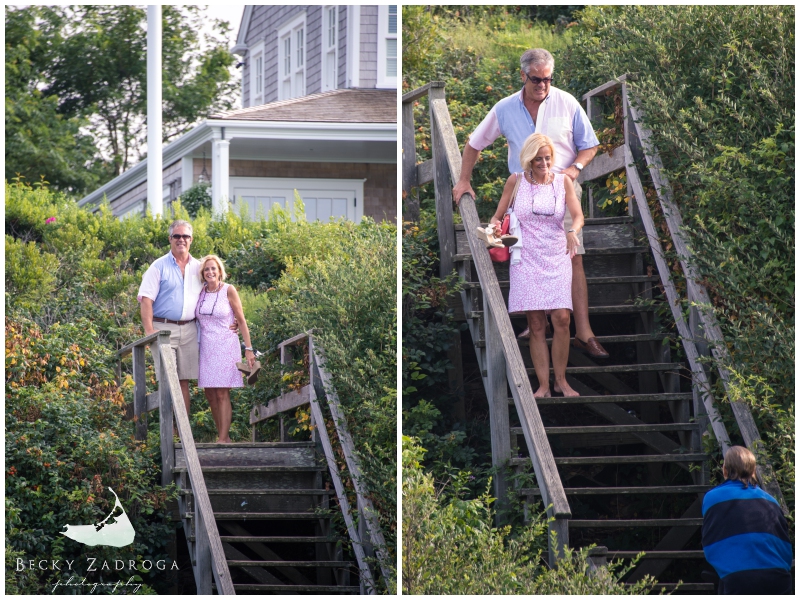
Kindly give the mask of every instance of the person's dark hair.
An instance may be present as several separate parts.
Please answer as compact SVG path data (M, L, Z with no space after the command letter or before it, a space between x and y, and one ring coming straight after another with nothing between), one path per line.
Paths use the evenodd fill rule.
M745 447L739 446L731 446L725 456L724 461L724 468L727 475L727 479L742 482L745 488L750 485L757 486L756 467L756 459L753 453Z

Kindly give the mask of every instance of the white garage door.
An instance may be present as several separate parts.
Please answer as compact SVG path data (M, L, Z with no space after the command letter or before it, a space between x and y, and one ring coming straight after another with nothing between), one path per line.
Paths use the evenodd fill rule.
M238 213L244 208L252 220L266 214L276 204L294 213L294 195L295 189L302 199L308 221L318 220L325 222L331 219L344 218L358 223L363 215L363 180L321 179L243 178L230 177L230 196L232 209Z

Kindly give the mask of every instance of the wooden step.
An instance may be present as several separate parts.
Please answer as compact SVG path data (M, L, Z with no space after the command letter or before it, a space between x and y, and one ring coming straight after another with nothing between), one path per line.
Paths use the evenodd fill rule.
M318 496L325 495L332 496L336 494L335 490L313 489L208 489L208 495L275 495ZM189 489L180 489L179 494L185 496L193 496L193 490Z
M328 515L311 512L272 512L268 513L228 512L214 512L214 518L218 521L245 520L297 520L320 519L330 518L330 514ZM186 512L183 518L190 519L194 519L194 512Z
M692 399L692 393L658 393L656 394L639 394L615 395L564 397L537 398L536 401L539 406L549 405L570 404L590 404L613 403L636 402L656 402L667 401L688 400ZM509 402L513 404L513 398L509 398Z
M631 344L641 342L661 341L671 335L663 333L651 333L649 334L615 335L601 336L595 338L603 345L617 343L622 343ZM522 347L528 348L529 344L529 339L518 339L518 344ZM485 347L485 341L481 340L473 343L475 347ZM546 338L549 346L552 342L552 333L551 336ZM574 337L569 340L571 344Z
M674 519L653 519L613 520L609 519L587 520L578 519L569 521L569 528L610 528L633 527L701 527L703 522L703 518L676 518Z
M566 495L605 495L628 494L665 494L700 493L704 493L714 487L707 485L687 485L683 486L638 486L616 487L596 487L564 488ZM518 490L518 494L524 496L538 496L542 494L539 488L522 488Z
M221 535L220 540L225 543L262 543L266 544L301 543L335 543L342 538L336 537L332 538L324 536L231 536ZM193 542L196 541L196 537L193 534L186 539Z
M219 473L303 473L324 471L328 469L321 466L229 466L207 466L201 465L202 472L212 474ZM187 467L183 466L177 466L172 469L173 474L178 474L188 472Z
M615 217L603 217L593 218L585 217L584 222L584 226L598 226L616 224L621 224L625 223L630 224L634 222L633 217L627 216L619 216ZM455 231L465 231L465 227L463 223L457 223L453 226ZM481 222L481 226L485 228L488 224L488 222Z
M633 314L653 312L658 308L654 305L644 306L639 306L632 304L619 304L621 305L603 306L589 306L589 315L629 314ZM483 311L471 311L465 314L465 318L470 319L476 319L483 318ZM508 315L513 321L524 320L528 318L524 313L513 313Z
M584 434L611 433L625 433L677 431L691 431L697 429L698 425L694 423L672 423L670 424L623 425L604 426L571 426L545 427L545 432L549 435ZM521 435L523 432L521 427L510 427L512 434Z
M594 277L586 277L587 285L602 285L629 284L653 282L657 282L661 279L656 276L637 276ZM481 282L463 282L462 289L468 290L481 289ZM508 289L510 286L510 281L506 280L502 280L497 282L501 289Z
M609 550L607 555L609 559L632 559L639 555L641 552L645 552L645 558L650 559L704 559L705 555L703 550L688 550L666 551L619 551Z
M587 456L553 457L557 466L572 465L624 464L664 463L683 462L703 462L710 458L707 454L699 453L687 453L681 454L637 455L603 456ZM509 463L513 466L530 464L530 457L524 457L522 458L510 458Z
M236 591L259 591L264 593L275 592L298 592L321 593L341 593L360 594L360 587L356 586L311 585L271 584L238 584L234 583L233 586ZM212 586L216 589L216 585L212 582Z
M654 585L654 591L676 591L680 592L699 591L709 591L714 592L717 590L717 586L712 583L683 583L679 584L673 583L658 583ZM626 583L626 585L634 585L632 584Z
M303 443L289 443L199 444L198 451L199 460L202 467L274 466L295 467L305 467L316 466L315 447L304 441ZM181 444L176 444L175 459L175 467L185 467L184 451Z
M238 442L226 444L212 443L196 443L195 445L198 450L205 449L217 450L220 449L240 449L275 448L314 448L315 444L311 441L294 441L292 442ZM175 442L175 449L183 449L182 442Z
M622 247L588 248L585 249L584 257L605 256L613 256L648 253L650 252L650 246L624 246ZM453 255L453 262L462 262L472 260L472 255L467 253L458 253Z
M683 369L683 365L676 363L645 363L641 364L619 365L603 365L580 367L567 366L566 371L566 375L578 375L594 373L617 373L640 372L667 371L679 371ZM535 369L533 367L525 369L529 375L536 375ZM552 366L549 373L554 373Z
M249 566L262 567L294 567L305 568L309 567L314 568L349 568L354 566L353 563L346 561L298 561L294 560L280 561L237 560L227 560L228 566L243 567Z

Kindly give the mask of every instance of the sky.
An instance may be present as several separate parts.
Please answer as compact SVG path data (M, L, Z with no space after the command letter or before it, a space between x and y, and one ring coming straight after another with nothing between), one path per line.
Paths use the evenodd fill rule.
M219 19L227 21L230 23L232 30L230 34L230 39L229 48L233 46L236 38L244 9L245 4L216 4L212 5L208 5L206 12L209 22L214 19ZM206 32L211 33L210 27Z

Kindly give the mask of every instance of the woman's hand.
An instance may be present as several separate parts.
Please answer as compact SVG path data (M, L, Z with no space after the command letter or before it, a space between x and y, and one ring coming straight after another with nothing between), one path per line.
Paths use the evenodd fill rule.
M250 368L252 369L256 360L255 355L252 350L246 350L245 353L245 357Z
M489 222L489 226L494 228L495 233L499 234L501 227L502 223L501 222L497 217L493 216L490 220Z
M580 246L580 241L576 232L568 232L566 238L567 236L567 249L566 253L570 255L570 259L574 258Z

